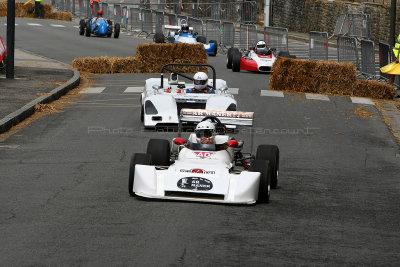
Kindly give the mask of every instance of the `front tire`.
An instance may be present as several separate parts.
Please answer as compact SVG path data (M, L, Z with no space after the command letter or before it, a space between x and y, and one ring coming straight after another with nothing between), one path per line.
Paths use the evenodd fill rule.
M147 148L147 154L151 155L152 161L152 165L161 166L170 166L170 158L171 148L170 143L168 140L162 139L150 139Z
M165 43L165 38L163 34L164 33L158 32L156 34L155 32L154 38L154 42L157 43Z
M257 149L256 156L256 160L268 160L270 164L271 176L271 188L276 189L278 184L279 168L279 149L277 146L273 145L259 145Z
M86 28L85 35L86 37L90 37L91 33L90 21L89 19L86 23Z
M232 69L232 56L233 58L232 49L234 48L229 48L227 52L227 67L228 69Z
M143 153L136 153L132 156L130 164L129 177L129 182L128 189L129 193L131 196L135 196L135 194L133 190L134 179L135 171L135 167L137 164L144 165L150 165L151 163L151 156L147 154Z
M118 23L116 23L114 27L114 37L115 39L119 38L120 32L120 24Z
M260 180L258 196L258 202L267 203L269 202L270 194L270 183L271 181L270 172L271 174L269 162L266 160L256 160L258 159L254 160L251 167L251 171L254 172L260 172Z
M86 24L84 19L81 19L79 25L79 33L80 35L84 35L85 29L85 24Z
M234 49L233 51L232 49L232 71L235 72L240 72L240 65L241 59L241 55L238 49Z

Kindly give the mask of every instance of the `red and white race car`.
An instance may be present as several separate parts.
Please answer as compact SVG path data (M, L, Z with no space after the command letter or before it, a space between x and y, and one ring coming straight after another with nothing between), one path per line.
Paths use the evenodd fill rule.
M270 72L273 65L277 57L275 49L267 47L266 43L263 41L258 41L256 46L247 51L242 54L237 48L232 48L228 49L227 58L227 68L233 70L233 72L240 72L240 70L244 70L257 72L261 72L265 73ZM290 57L289 53L281 51L278 56L286 57Z

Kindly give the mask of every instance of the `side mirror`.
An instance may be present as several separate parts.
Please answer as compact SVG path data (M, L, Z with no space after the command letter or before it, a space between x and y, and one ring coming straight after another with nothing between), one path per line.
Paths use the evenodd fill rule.
M236 140L231 140L227 142L227 146L230 147L237 147L238 145L238 141Z
M179 138L176 138L173 140L174 144L179 145L184 145L185 144L185 140L183 138L177 137Z

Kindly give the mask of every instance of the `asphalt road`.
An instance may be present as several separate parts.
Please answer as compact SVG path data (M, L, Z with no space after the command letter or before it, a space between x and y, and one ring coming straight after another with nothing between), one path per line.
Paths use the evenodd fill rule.
M368 265L397 266L400 260L400 180L400 155L398 146L375 106L355 104L349 98L331 97L326 100L309 100L302 94L286 94L282 97L261 96L261 91L268 87L268 75L243 72L235 74L225 69L225 56L220 55L208 61L217 68L218 77L227 80L229 87L239 88L237 98L240 110L256 112L254 144L277 144L281 149L280 188L272 191L270 203L251 206L233 206L163 201L147 201L129 197L127 189L130 155L145 151L149 138L172 138L176 133L150 132L142 129L139 117L139 94L124 92L126 88L143 86L145 79L156 75L140 74L95 75L92 87L99 88L99 93L85 94L61 112L43 117L18 132L0 144L0 229L2 244L0 248L0 265L93 265L168 266L213 265L236 266L295 265ZM102 40L78 36L77 30L62 29L63 33L35 28L35 32L25 26L17 35L17 41L40 35L39 39L25 44L17 42L18 47L65 62L70 63L72 58L95 54L124 56L133 51L136 44L143 41L124 36L119 40ZM245 141L245 150L250 151L250 135L242 132L237 136ZM355 114L361 108L368 117ZM46 46L32 45L36 42Z

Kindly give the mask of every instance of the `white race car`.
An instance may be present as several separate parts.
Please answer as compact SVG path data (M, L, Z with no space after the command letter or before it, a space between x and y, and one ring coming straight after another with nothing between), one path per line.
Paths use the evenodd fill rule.
M270 188L276 188L279 170L279 148L274 145L259 145L255 157L249 153L242 153L243 142L234 139L225 134L224 124L247 125L252 125L254 112L224 111L213 111L190 109L182 109L181 114L182 121L198 122L208 120L215 124L216 128L215 142L211 144L202 144L195 133L191 133L187 141L180 137L173 139L172 146L168 140L158 139L150 139L146 153L135 153L132 157L130 165L129 182L129 192L131 196L135 195L148 198L239 204L252 204L256 202L269 202Z
M226 82L221 79L216 79L216 74L213 66L205 64L182 64L172 63L163 66L161 73L161 78L151 78L146 80L145 88L141 95L141 120L146 128L150 128L158 126L171 126L179 124L179 113L182 108L192 108L214 110L236 111L237 107L237 103L233 96L229 91ZM172 69L173 66L178 67L192 66L210 68L213 73L213 78L208 80L208 89L206 93L194 90L193 78L185 74ZM164 77L164 70L171 73L169 79ZM185 78L191 82L189 84L179 78Z

